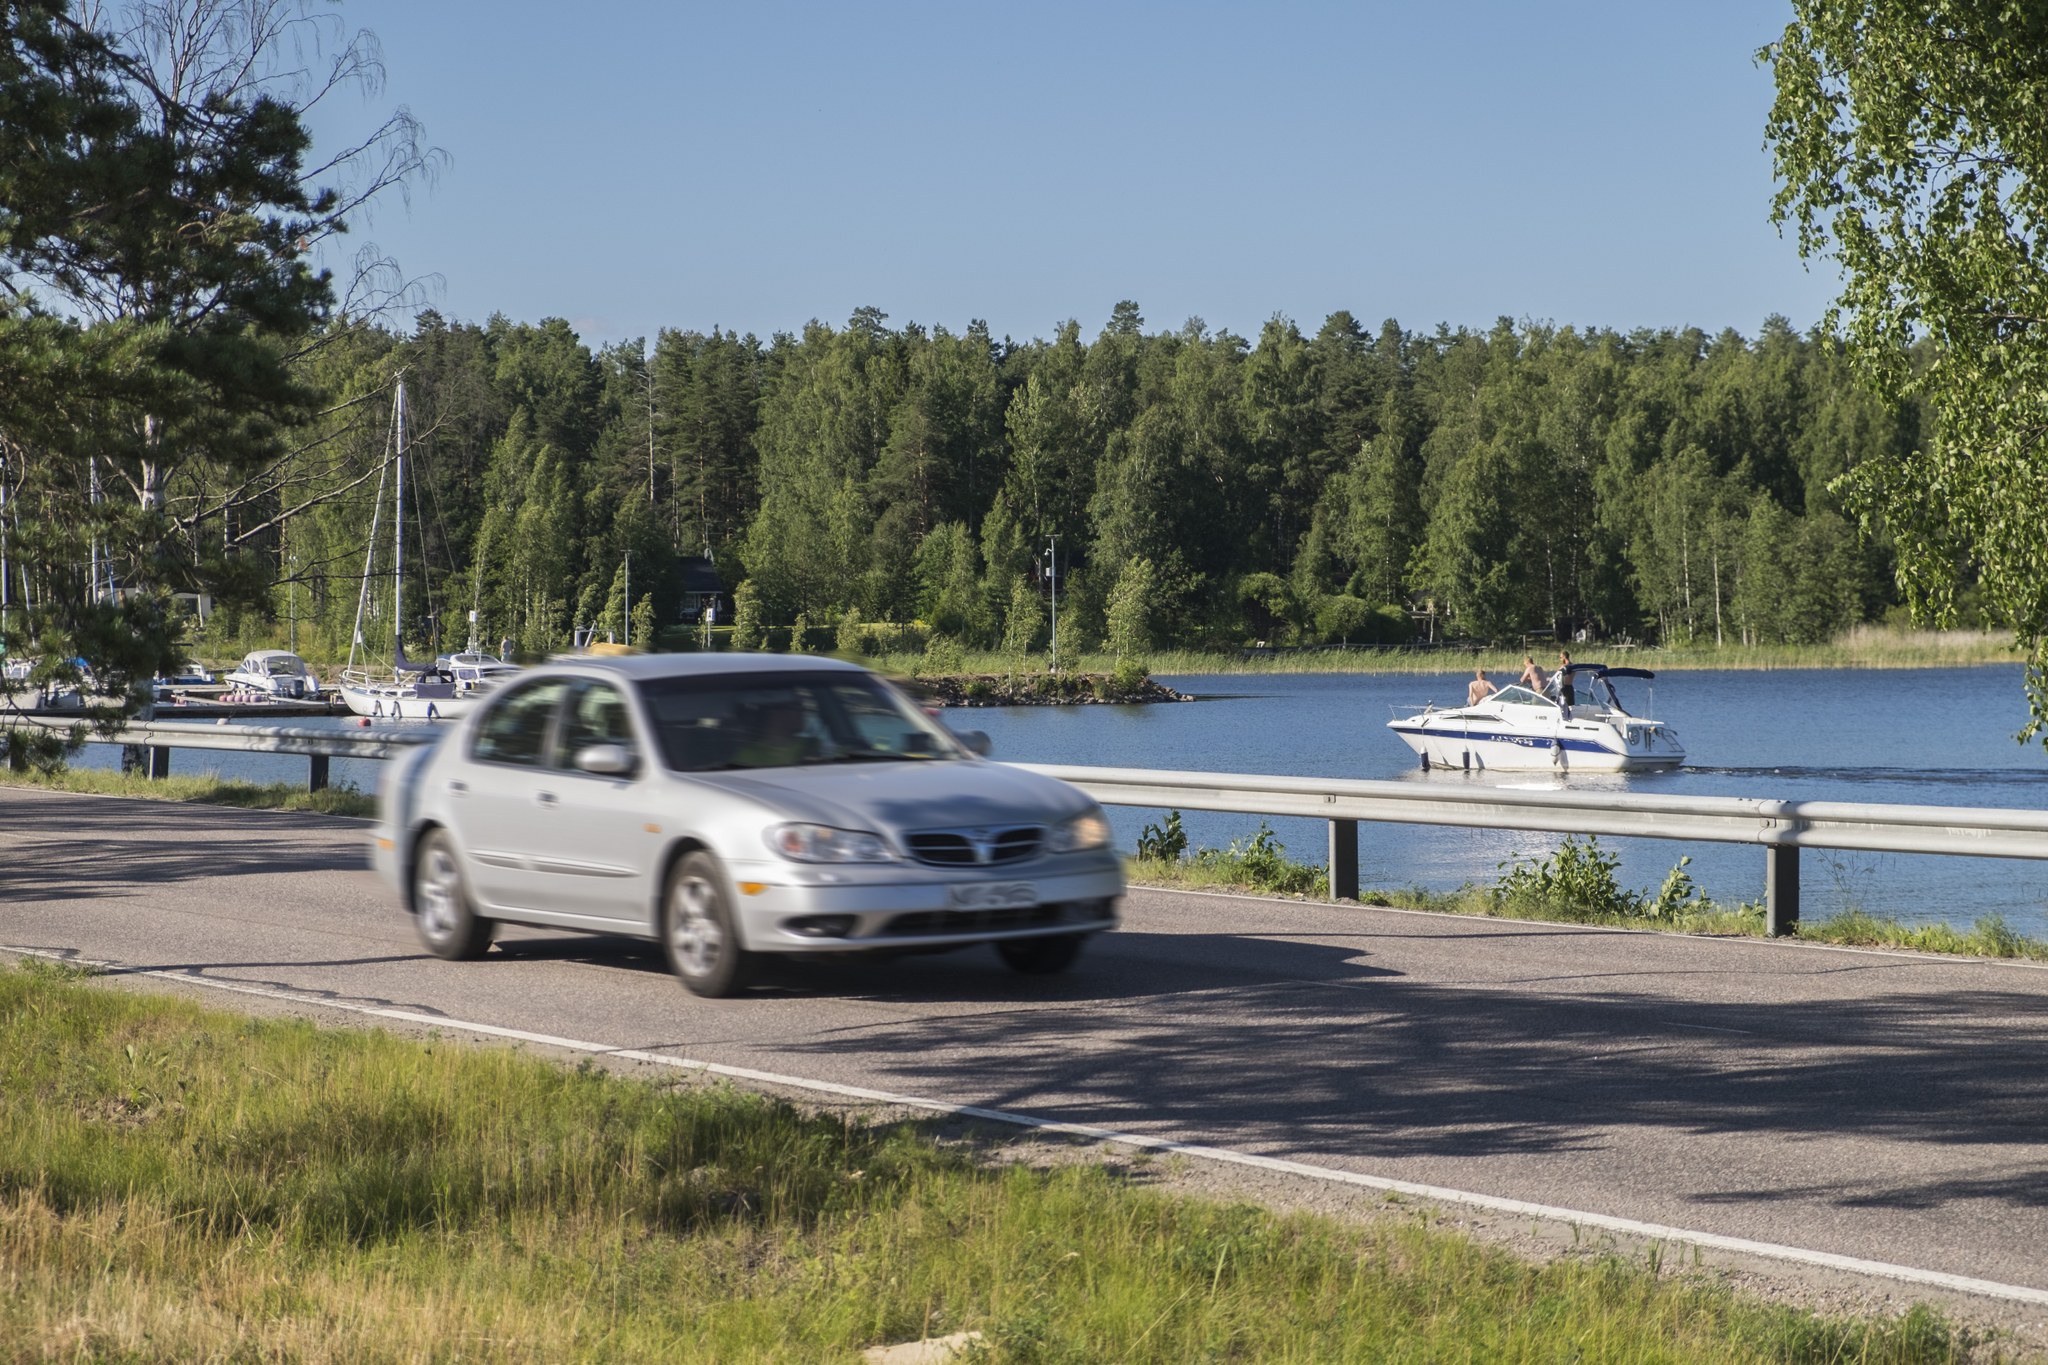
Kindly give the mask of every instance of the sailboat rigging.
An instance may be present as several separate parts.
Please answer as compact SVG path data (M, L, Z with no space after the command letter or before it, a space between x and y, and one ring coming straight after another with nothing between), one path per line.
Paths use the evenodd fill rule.
M492 656L473 653L455 656L464 666L409 661L405 656L403 636L405 468L407 450L405 384L402 376L395 385L391 434L384 469L380 472L348 665L343 671L339 691L348 708L357 715L376 718L437 720L455 717L475 706L497 681L519 670ZM388 677L371 668L363 631L364 615L369 612L386 483L393 488L391 664Z

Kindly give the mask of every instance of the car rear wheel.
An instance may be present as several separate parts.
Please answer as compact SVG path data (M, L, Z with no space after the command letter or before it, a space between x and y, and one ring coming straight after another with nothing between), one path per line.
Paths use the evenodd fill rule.
M1073 934L1034 938L998 941L994 946L1004 963L1013 970L1024 974L1041 975L1059 973L1072 966L1079 956L1085 935Z
M663 898L662 941L672 969L691 993L708 998L730 997L748 984L754 957L741 948L719 868L709 855L698 851L682 858L671 871Z
M437 828L423 837L415 861L413 895L416 928L425 946L436 956L450 960L474 960L488 949L497 928L494 921L475 915L451 839Z

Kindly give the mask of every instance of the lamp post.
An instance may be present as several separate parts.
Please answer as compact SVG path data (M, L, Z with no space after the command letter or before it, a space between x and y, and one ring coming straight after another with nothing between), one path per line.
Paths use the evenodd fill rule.
M1057 535L1048 535L1045 554L1046 574L1051 596L1051 641L1050 645L1051 661L1050 671L1057 672L1059 657L1057 647L1057 618L1058 574L1056 556Z

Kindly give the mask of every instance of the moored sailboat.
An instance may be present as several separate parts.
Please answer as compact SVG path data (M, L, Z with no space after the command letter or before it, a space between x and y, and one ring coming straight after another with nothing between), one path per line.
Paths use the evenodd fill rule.
M371 718L436 720L453 718L475 707L499 678L518 670L486 655L469 653L470 668L460 671L406 658L403 640L403 536L406 435L405 383L401 377L395 388L392 427L392 453L380 478L348 666L343 671L337 689L348 708L357 715ZM391 655L388 673L368 664L362 624L370 603L386 474L394 490Z

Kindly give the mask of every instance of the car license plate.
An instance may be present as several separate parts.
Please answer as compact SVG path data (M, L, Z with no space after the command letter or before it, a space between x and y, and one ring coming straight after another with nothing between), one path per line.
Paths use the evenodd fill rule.
M1035 906L1039 900L1036 886L1028 882L952 884L948 888L949 902L952 908L964 910L984 910Z

